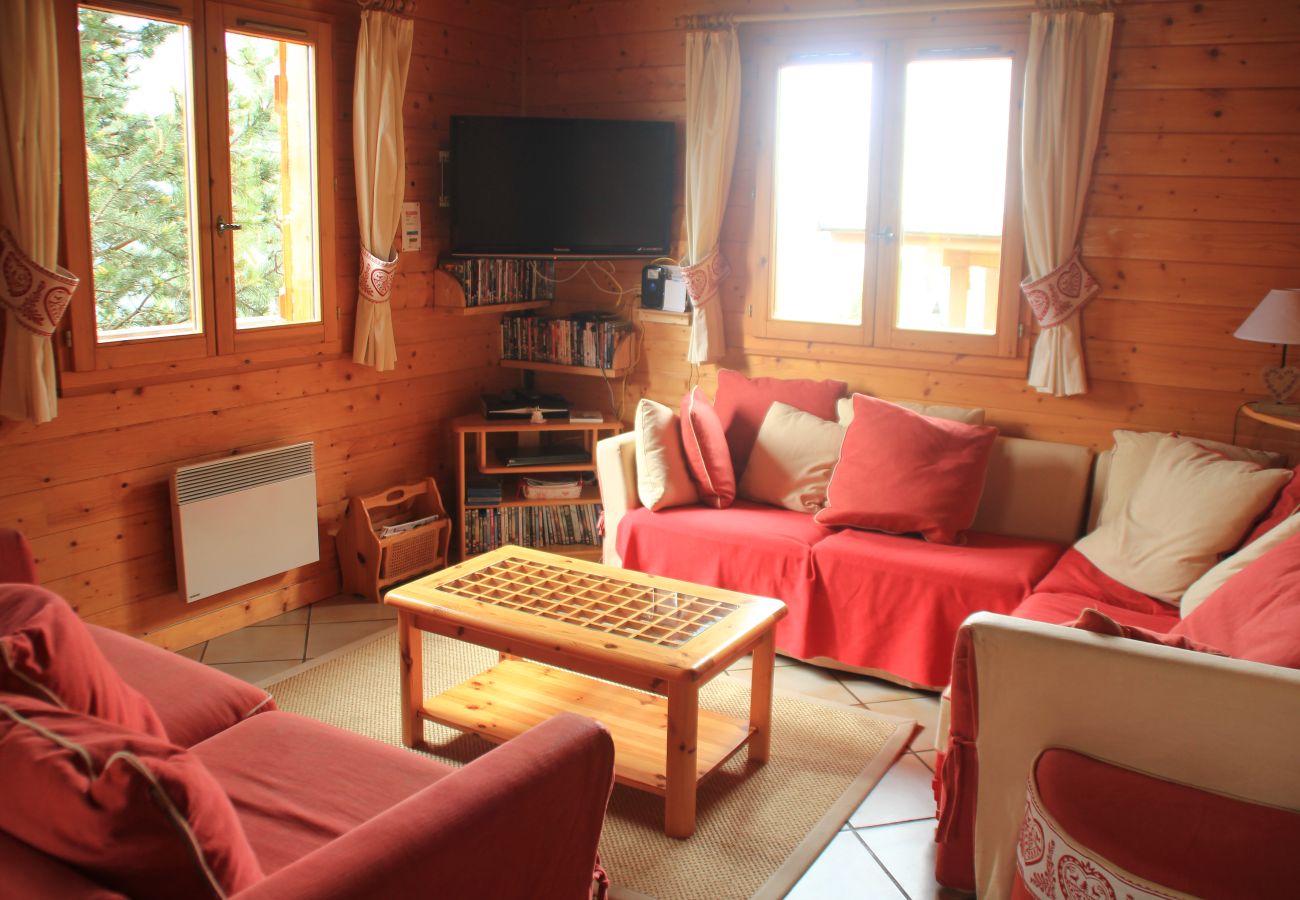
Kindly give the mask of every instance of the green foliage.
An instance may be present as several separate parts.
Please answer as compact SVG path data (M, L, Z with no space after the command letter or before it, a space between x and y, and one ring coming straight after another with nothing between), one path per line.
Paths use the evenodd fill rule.
M80 36L96 310L99 331L109 333L130 328L181 324L190 320L197 288L192 247L187 146L190 130L184 98L185 73L149 71L150 76L175 79L169 109L141 110L142 103L132 104L132 78L181 26L81 9ZM237 308L240 316L258 316L276 312L282 260L279 212L279 138L272 85L260 80L265 61L250 48L232 56L230 111L232 183L236 220L248 223L245 232L227 234L222 240L236 239Z

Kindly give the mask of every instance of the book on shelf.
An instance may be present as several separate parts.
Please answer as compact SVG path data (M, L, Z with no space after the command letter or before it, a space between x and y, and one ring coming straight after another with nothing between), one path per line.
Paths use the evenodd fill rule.
M441 517L437 513L402 523L383 526L377 529L379 538L386 538L413 530L436 521Z
M467 554L479 554L508 543L534 547L583 544L599 546L600 538L597 526L601 512L600 504L527 507L491 507L467 509L465 513L464 532Z
M621 369L631 364L631 343L634 333L632 323L611 313L599 312L576 313L566 317L541 317L529 312L505 316L501 323L501 355L503 359L602 369Z
M464 289L466 306L471 307L554 299L555 261L550 259L482 258L448 260L441 264L441 269L456 278Z
M465 487L466 495L466 504L473 506L496 505L501 502L503 495L502 484L500 479L474 479L467 482Z

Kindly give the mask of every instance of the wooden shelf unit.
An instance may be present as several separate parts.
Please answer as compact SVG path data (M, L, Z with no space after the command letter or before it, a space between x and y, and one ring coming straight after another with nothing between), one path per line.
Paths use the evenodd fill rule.
M594 477L596 469L595 446L599 438L618 434L623 425L605 414L600 422L570 422L566 419L535 423L525 420L487 419L479 414L454 418L452 425L457 438L457 468L458 558L463 561L467 555L467 512L477 514L485 510L508 510L534 508L597 507L600 502L599 488ZM528 499L511 495L503 484L502 502L491 504L467 504L467 479L476 475L505 476L523 476L546 473L588 473L592 482L584 487L580 496L573 499ZM584 458L581 462L552 465L506 466L490 457L489 435L515 435L517 444L541 440L543 433L581 433ZM571 557L599 561L601 549L598 544L538 544L537 549Z
M397 486L371 496L350 498L344 514L343 525L336 537L343 589L364 596L377 603L381 601L383 592L391 586L440 569L448 564L451 524L436 484L431 477L419 483ZM436 515L436 520L387 537L381 537L380 532L385 526L396 525Z
M446 314L470 315L501 314L543 308L550 305L550 299L538 299L514 302L470 305L463 285L454 275L439 268L433 271L433 300L435 311Z

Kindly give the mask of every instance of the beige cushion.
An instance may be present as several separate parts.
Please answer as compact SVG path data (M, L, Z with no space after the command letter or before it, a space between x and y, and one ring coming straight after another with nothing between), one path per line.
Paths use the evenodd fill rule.
M1221 586L1271 549L1300 532L1300 515L1293 514L1248 545L1219 563L1202 576L1185 591L1180 602L1180 616L1186 617Z
M741 497L801 512L815 513L825 505L827 485L838 458L845 431L845 427L779 402L774 402L766 414L738 488Z
M634 427L636 438L637 487L640 503L654 511L671 507L696 503L698 499L696 488L688 470L681 441L680 426L676 413L665 405L643 398L638 402Z
M1000 437L994 442L979 508L971 530L1009 536L1049 540L1069 546L1080 536L1092 455L1091 449L1076 445L1018 438Z
M1193 442L1162 435L1146 470L1123 507L1074 546L1097 567L1126 586L1166 602L1177 603L1186 589L1217 563L1219 555L1238 545L1257 517L1269 506L1291 473L1284 469L1263 469L1253 463L1228 459Z
M1155 432L1140 432L1117 430L1113 433L1115 442L1105 479L1105 486L1096 520L1098 527L1114 520L1147 470L1161 440L1168 437L1178 441L1191 441L1231 459L1252 462L1262 467L1278 466L1282 458L1277 454L1199 438Z
M970 424L985 424L985 410L981 408L968 408L956 406L922 404L910 401L895 400L890 402L923 415ZM847 427L853 421L853 411L852 396L837 401L837 418L840 425Z

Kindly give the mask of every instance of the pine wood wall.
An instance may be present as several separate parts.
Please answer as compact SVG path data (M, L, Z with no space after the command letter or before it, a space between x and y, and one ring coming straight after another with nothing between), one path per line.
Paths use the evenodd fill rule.
M420 0L405 108L408 173L407 199L422 202L424 249L401 256L392 302L398 338L398 368L383 375L349 362L356 293L358 233L352 163L352 88L358 16L353 0L300 0L335 15L333 56L336 74L337 278L345 337L333 355L290 365L244 366L236 373L206 378L160 370L156 382L60 400L58 419L46 425L0 423L0 524L21 529L33 543L42 582L71 601L85 619L177 648L331 595L340 584L331 531L350 494L370 493L437 472L444 493L451 488L452 447L445 420L475 408L480 390L500 387L495 317L453 317L432 311L431 274L446 238L446 217L436 211L439 186L437 151L445 142L449 113L518 113L521 84L521 14L519 4L502 0ZM191 605L178 596L166 481L176 466L304 440L315 441L322 561Z
M728 355L724 364L754 374L843 379L854 389L892 398L982 406L1005 433L1107 447L1114 428L1171 429L1228 440L1238 404L1262 394L1261 368L1277 363L1278 349L1235 340L1231 333L1269 288L1300 285L1300 20L1300 4L1290 0L1218 0L1159 2L1119 2L1111 82L1083 239L1085 262L1104 284L1104 293L1084 313L1091 391L1084 397L1060 399L1036 393L1025 385L1028 355L1007 361L759 339L749 333L746 311L759 255L750 239L757 126L763 113L746 104L722 247L735 271L725 288ZM525 111L531 115L615 116L684 119L683 38L672 19L688 13L834 7L836 0L802 3L732 0L672 2L531 0L525 24ZM684 361L686 327L644 321L644 360L629 386L629 397L644 394L674 405L694 378L712 390L714 368L694 374ZM573 305L598 302L601 296L577 280L564 289ZM630 286L638 281L639 265L619 264L620 279ZM935 25L957 20L935 15Z

